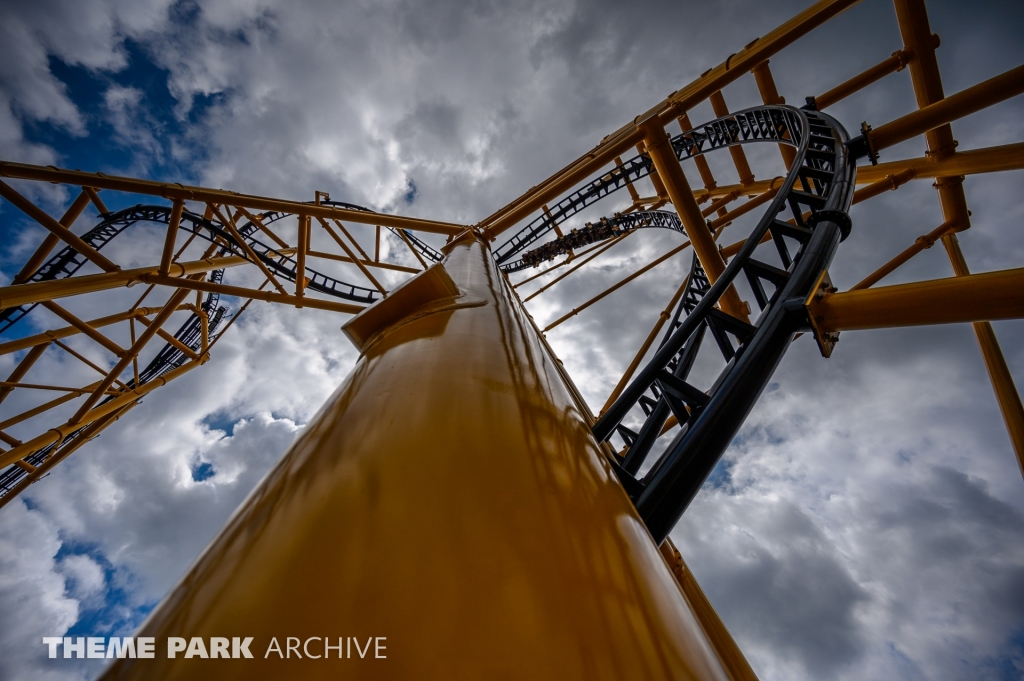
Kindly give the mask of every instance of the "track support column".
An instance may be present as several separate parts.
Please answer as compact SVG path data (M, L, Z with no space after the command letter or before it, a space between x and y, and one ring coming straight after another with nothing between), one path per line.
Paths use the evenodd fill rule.
M118 659L103 679L250 679L256 666L260 678L433 679L731 679L590 431L590 426L543 341L493 261L483 238L469 230L446 248L448 256L348 322L344 329L362 353L353 371L170 595L158 606L138 634L164 642L167 636L250 636L255 660L221 664L214 660L167 658L163 650L150 660ZM386 659L336 656L339 637L386 638ZM333 647L327 659L264 657L273 636L283 647L287 636L308 641L311 654L323 654L323 636Z
M680 163L671 146L669 137L657 117L651 117L638 124L638 130L643 133L648 153L667 190L669 196L684 226L699 260L712 284L717 280L725 269L725 263L711 232L704 219ZM720 302L725 312L748 322L747 308L740 298L734 287L730 287Z

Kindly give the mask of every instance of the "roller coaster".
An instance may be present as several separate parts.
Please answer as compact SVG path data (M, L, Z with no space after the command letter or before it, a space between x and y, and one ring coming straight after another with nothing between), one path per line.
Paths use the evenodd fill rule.
M474 226L383 214L318 193L306 202L0 161L0 177L62 184L80 192L57 220L2 181L0 196L49 232L9 285L0 289L0 334L14 337L40 305L68 325L0 342L0 355L18 353L14 369L0 388L0 400L34 391L64 392L0 421L0 505L8 503L134 407L144 395L207 362L215 345L253 300L351 315L342 328L362 354L351 376L143 627L152 636L183 627L219 632L244 625L267 636L306 607L321 628L364 615L380 626L410 632L437 606L444 622L468 633L466 602L498 598L493 585L519 578L516 569L548 575L532 583L544 628L564 621L546 608L564 608L571 631L551 635L576 647L594 666L572 666L519 630L497 643L484 632L470 634L490 656L517 651L503 672L541 677L754 679L752 671L668 537L736 436L797 335L812 335L825 358L834 353L842 330L951 323L973 323L1019 465L1024 473L1024 409L989 322L1024 317L1024 268L971 275L957 240L971 225L964 190L965 176L1024 168L1024 142L961 152L952 139L951 122L1024 92L1024 66L944 97L924 3L895 0L903 49L799 107L786 105L774 85L768 59L853 4L848 0L824 0L746 47L603 140L599 146ZM689 247L694 251L686 275L600 412L594 415L546 341L544 333ZM850 207L922 178L933 178L945 220L848 291L837 291L827 270L855 229ZM687 241L541 330L525 306L532 298L639 231L656 228L676 232ZM825 109L890 74L907 69L919 109L851 136ZM44 352L64 352L96 370L99 380L81 388L34 384L24 380ZM125 270L100 252L114 240L127 241L141 223L165 231L159 264ZM926 248L941 242L952 264L952 278L876 287L879 281ZM139 285L145 290L129 309L86 321L55 301ZM420 573L403 568L395 543L415 552L427 521L455 528L441 540L447 553ZM305 596L288 603L272 594L275 585L307 575L343 575L325 610ZM175 678L212 673L181 660L148 665L121 659L104 678ZM330 517L354 518L352 549L370 557L356 561L316 542L314 534L330 531ZM768 180L755 180L743 150L753 144L777 146L786 172ZM764 103L729 113L721 89L751 73ZM624 189L632 202L598 220L569 229L582 213ZM920 135L929 143L926 157L881 162L884 150ZM719 186L704 156L726 150L741 183ZM505 494L555 529L536 534L503 509ZM161 198L171 205L144 203L111 213L99 192ZM757 210L761 216L743 240L720 244L723 229ZM64 339L86 336L113 357L104 368ZM102 220L79 237L71 230L90 203ZM367 589L380 605L371 617L344 589ZM227 284L239 266L259 274L259 288ZM717 118L694 127L687 112L709 100ZM563 274L524 299L518 287L564 268ZM481 558L481 537L500 537L501 559ZM694 377L697 356L714 358L717 374ZM429 584L447 587L447 603L414 593ZM373 230L373 257L354 235L355 224ZM410 276L387 290L372 270ZM130 331L127 348L99 329L114 327ZM693 164L705 186L692 189L682 164ZM491 668L472 654L465 666L473 673ZM430 469L410 452L418 447L435 459ZM172 316L185 317L175 333L164 331ZM507 566L526 556L538 562L529 568ZM592 593L605 593L606 605L593 610ZM501 613L480 616L501 627Z

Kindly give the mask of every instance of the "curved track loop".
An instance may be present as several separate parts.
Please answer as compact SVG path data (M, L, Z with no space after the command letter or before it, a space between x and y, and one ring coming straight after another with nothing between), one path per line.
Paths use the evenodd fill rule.
M617 459L617 471L655 540L660 544L681 516L727 448L769 380L796 333L810 328L804 305L851 227L847 213L852 200L856 167L845 146L849 136L841 125L825 114L787 108L798 156L775 199L720 278L712 286L697 262L692 267L688 287L676 311L674 321L656 354L593 427L599 442L617 433L625 442L625 456ZM752 325L714 307L743 272L761 311ZM709 330L726 364L707 390L686 382L702 343ZM668 448L657 457L642 480L635 477L672 414L681 426ZM758 247L770 235L782 268L752 257ZM643 424L637 432L623 425L624 420L635 421L640 411ZM793 215L789 223L776 218L787 207Z
M730 114L699 127L679 134L670 140L679 161L704 154L710 151L741 144L759 142L772 142L796 146L802 132L803 118L796 108L785 106L761 106ZM554 224L563 221L599 200L635 181L650 174L653 164L648 156L641 154L623 163L604 175L561 200L494 251L494 256L504 271L506 262L553 228Z
M611 218L603 218L597 223L587 223L584 228L575 229L553 241L548 242L537 248L524 253L522 259L503 265L502 269L508 273L518 271L530 267L535 267L558 256L593 243L616 237L639 228L664 228L686 234L677 214L669 211L642 211L624 214L617 213Z

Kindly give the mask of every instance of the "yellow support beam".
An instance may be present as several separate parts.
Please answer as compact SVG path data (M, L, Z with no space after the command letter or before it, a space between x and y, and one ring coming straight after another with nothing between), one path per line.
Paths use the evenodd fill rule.
M812 300L808 305L808 310L820 330L826 332L1010 319L1024 318L1024 268L1008 270L828 294Z
M47 344L53 340L63 338L80 333L81 329L75 326L68 326L58 329L52 330L3 343L0 343L0 355L8 354L13 352ZM140 308L99 318L85 322L93 328L99 328L144 315L150 315L157 314L163 308L155 307L149 308ZM187 306L179 306L178 310L186 310Z
M681 166L671 146L669 137L658 119L652 118L641 122L638 127L644 137L650 157L662 178L674 207L681 220L698 258L712 284L721 276L726 266L723 258L706 223ZM734 286L730 286L721 299L720 304L724 311L745 321L749 320L746 309Z
M657 115L663 125L707 99L715 92L741 77L758 65L808 33L858 2L860 0L821 0L764 36L749 43L746 47L686 86L604 139L596 148L481 222L489 239L493 239L550 201L603 168L642 139L642 134L636 129L636 123Z
M345 220L353 222L437 233L452 236L465 230L466 226L436 221L367 212L212 189L78 171L0 161L0 176L13 178L35 180L115 190L162 197L172 201L179 200L203 202L242 207L264 211L272 211Z
M1015 96L1024 93L1024 66L1019 66L949 97L939 100L920 109L869 131L867 135L871 149L878 151L894 145Z
M143 280L146 275L158 275L159 267L146 267L101 274L78 276L58 280L30 283L4 287L0 287L0 309L24 305L127 286ZM166 279L177 280L193 274L208 272L213 270L247 264L249 261L239 255L219 258L210 258L183 263L174 263L170 265L171 276Z
M159 387L184 374L208 360L207 356L200 362L191 361L143 385L122 393L117 397L87 411L81 418L53 428L42 434L15 447L0 455L0 468L5 467L47 446L59 442L78 429L136 402L140 398ZM76 397L72 393L69 398Z
M875 166L871 165L859 166L856 179L857 185L868 185L882 181L891 176L898 176L907 171L913 172L913 179L929 179L1024 169L1024 142L959 152L939 160L931 156L879 163ZM739 185L723 185L710 190L699 190L694 193L697 198L723 196L738 191L746 193L764 193L774 180L759 180L746 187Z

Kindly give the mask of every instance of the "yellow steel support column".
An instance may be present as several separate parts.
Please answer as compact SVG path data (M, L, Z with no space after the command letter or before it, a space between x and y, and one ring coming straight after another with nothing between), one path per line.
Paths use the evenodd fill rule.
M1024 66L1019 66L949 97L924 106L918 110L883 125L867 133L872 149L881 150L926 132L932 131L948 123L1018 95L1024 92ZM947 153L952 150L941 150ZM932 153L940 153L939 149Z
M51 232L46 237L16 276L12 280L11 284L19 284L25 282L43 263L49 254L60 242L60 238ZM89 194L83 190L67 210L58 223L62 226L69 229L90 201Z
M713 284L725 269L725 262L702 215L682 168L671 147L668 135L657 118L650 118L640 123L637 128L643 133L648 152L665 185L671 200L693 245L694 250L710 280ZM746 308L734 286L730 286L720 303L725 312L747 321Z
M1024 476L1024 407L992 327L988 321L974 322L973 326L1004 422L1022 474ZM951 234L941 238L957 277L972 277L969 270L955 234Z
M913 54L909 51L904 50L895 52L887 59L820 95L814 98L814 102L819 112L824 109L853 94L863 88L879 80L890 73L902 70L912 58Z
M765 60L751 70L763 102L767 105L774 105L785 104L785 99L779 94L769 67L769 60ZM796 159L796 151L792 146L785 144L780 144L779 149L788 170Z
M730 146L728 148L738 174L740 184L745 186L753 183L754 177L744 152L741 146ZM721 90L712 93L709 99L716 117L721 118L729 115L730 113Z
M847 291L817 297L808 303L807 308L817 328L824 332L1024 318L1024 268L1014 269L882 287Z
M355 369L185 577L142 626L140 636L250 636L261 678L316 679L721 679L729 679L666 564L610 468L548 350L477 236L471 232L447 247L447 259L406 283L345 326L363 353ZM150 660L118 659L103 679L252 679L252 665L160 656ZM333 650L323 659L263 657L274 636L282 646L286 637L328 639ZM358 659L354 649L338 660L338 637L386 638L386 659ZM325 654L323 639L309 643L312 655Z
M936 119L935 114L929 116L927 112L942 109L942 117L947 121L1024 91L1024 67L1019 67L946 99L934 51L938 44L937 36L932 34L923 0L894 0L897 17L904 43L914 51L916 58L909 66L919 110L915 115L929 121ZM973 325L985 363L1023 476L1024 472L1024 409L991 325L985 322ZM956 226L957 231L970 227L970 213L967 208L962 177L951 173L937 176L936 185L945 221ZM929 130L926 134L929 156L940 162L957 158L951 126L947 123ZM969 276L969 272L954 232L941 237L957 277ZM890 126L899 128L899 120Z
M696 154L693 159L709 197L717 186L717 183L711 171L707 160L703 154ZM693 125L687 113L683 112L677 118L682 132L686 132L693 129Z

